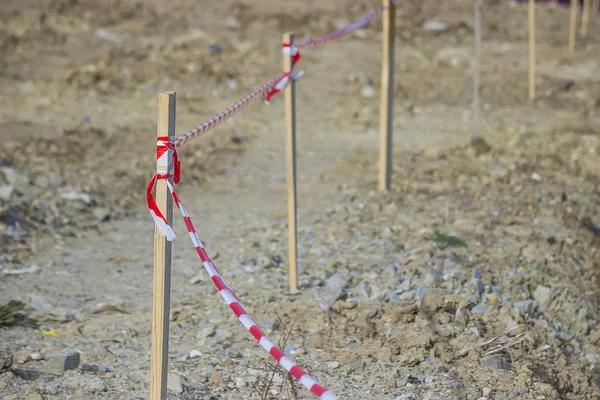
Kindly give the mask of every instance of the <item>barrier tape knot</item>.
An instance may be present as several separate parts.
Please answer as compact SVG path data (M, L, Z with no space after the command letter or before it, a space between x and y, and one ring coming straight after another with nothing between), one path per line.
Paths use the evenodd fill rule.
M299 79L303 76L303 71L299 71L296 75L294 67L301 57L300 53L295 45L290 43L284 43L282 46L282 53L291 55L292 59L292 64L291 71L284 71L283 75L275 82L273 86L266 95L264 100L266 104L269 104L272 97L283 90L287 85L291 79L295 81Z
M172 169L165 173L156 172L150 181L147 188L147 200L149 211L153 220L160 233L164 235L168 241L172 241L175 237L173 230L164 216L158 207L155 199L152 193L158 179L163 179L167 180L172 176L175 184L179 184L181 167L179 157L175 143L175 137L170 140L168 136L161 136L157 138L157 167L168 167L168 156L169 150L173 150L173 162ZM169 185L171 184L167 181Z

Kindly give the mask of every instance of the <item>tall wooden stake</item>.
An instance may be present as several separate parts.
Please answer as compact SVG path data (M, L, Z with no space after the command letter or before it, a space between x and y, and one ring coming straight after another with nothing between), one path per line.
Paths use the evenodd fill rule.
M482 0L475 0L474 5L475 12L474 15L474 37L475 41L474 52L474 90L472 110L473 115L472 138L478 137L479 115L479 103L481 59L481 12Z
M535 84L536 50L536 37L535 14L535 0L529 0L529 100L535 100L536 88Z
M296 115L295 84L294 80L290 79L288 84L284 90L285 115L287 135L286 148L287 176L288 219L289 272L289 289L291 293L297 292L297 228L296 221L297 217L296 192ZM289 54L284 54L283 59L283 68L286 73L292 70L292 56ZM283 43L288 43L293 46L294 40L294 33L285 33L283 36Z
M583 13L582 18L581 35L583 38L587 38L588 34L589 27L590 9L590 0L584 0Z
M578 5L578 0L571 0L570 20L569 39L569 48L572 53L575 49L576 35L577 13Z
M172 242L168 241L155 227L154 244L154 275L152 321L151 385L150 400L165 400L167 395L168 340L169 332L170 295ZM158 99L158 123L157 136L167 136L171 138L175 138L176 102L176 93L160 93ZM170 225L172 225L173 209L173 201L168 192L166 180L157 180L156 185L156 203ZM157 172L165 173L172 169L173 163L173 149L168 149L168 160L164 163L157 161ZM173 177L169 177L171 184L173 183Z
M383 46L382 67L381 90L380 119L380 139L379 162L379 189L382 191L388 191L391 183L392 163L392 154L393 146L392 142L393 130L393 108L394 86L394 59L395 37L395 8L391 0L383 0L383 6L386 8L382 15L383 21Z

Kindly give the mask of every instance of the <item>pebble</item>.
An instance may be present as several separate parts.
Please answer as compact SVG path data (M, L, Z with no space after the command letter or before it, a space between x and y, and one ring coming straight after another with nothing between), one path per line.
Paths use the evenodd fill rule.
M494 369L501 369L509 371L511 368L500 356L496 355L495 355L480 363L480 367L486 367Z
M484 313L489 310L489 306L488 306L484 304L480 304L472 308L471 311L473 314Z
M541 175L535 172L534 171L531 175L531 179L537 182L542 182L543 178Z
M529 299L530 300L525 300L517 302L514 303L514 307L518 309L521 313L523 315L528 315L532 313L535 309L537 307L537 303L533 300Z
M13 352L11 348L7 345L0 345L0 371L10 368L13 362Z
M191 359L199 358L203 355L202 354L200 351L196 350L192 350L191 352L190 350L189 357Z
M539 286L534 290L533 295L533 297L540 305L544 306L548 304L551 300L552 295L552 291L550 288L543 286Z
M316 290L316 296L319 302L319 306L325 311L328 311L335 302L341 295L345 286L347 285L348 270L344 269L344 270L339 271L326 280L325 286Z
M340 367L340 363L338 362L330 362L328 365L329 368L332 369L336 369Z
M371 86L363 86L361 90L361 96L367 98L373 98L375 95L375 89Z
M67 348L57 352L51 353L46 355L47 362L45 365L45 372L51 375L61 376L65 371L77 369L79 367L80 359L80 353L73 349Z
M176 374L168 373L167 384L167 390L174 393L178 393L179 394L183 392L183 385L181 376L180 376Z
M433 20L429 20L424 23L423 28L427 31L435 31L439 32L448 30L448 25L445 23L441 21Z
M246 386L247 384L246 380L244 378L238 377L237 379L236 377L235 386L238 388L242 388Z
M43 354L42 354L38 352L34 352L29 355L29 358L34 361L43 360L44 358Z
M104 381L100 377L93 375L83 375L77 378L77 384L80 388L87 389L87 391L94 393L102 392L106 391L107 387Z
M482 395L485 397L489 396L492 392L492 389L488 387L484 387L482 390Z
M98 364L82 364L80 368L80 369L84 371L95 372L112 372L113 368Z

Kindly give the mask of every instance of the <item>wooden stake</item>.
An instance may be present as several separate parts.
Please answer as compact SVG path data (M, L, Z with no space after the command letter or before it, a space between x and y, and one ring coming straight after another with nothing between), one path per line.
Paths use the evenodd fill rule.
M588 34L589 27L590 9L590 0L584 0L583 13L582 18L581 35L583 38L587 38Z
M535 0L529 0L529 100L533 101L535 98L536 87L535 84L536 50L536 37L535 14Z
M474 37L475 41L474 62L474 92L472 110L473 115L472 138L478 137L479 115L480 74L481 54L481 12L482 0L475 0L474 5L475 12L474 15Z
M154 275L152 321L151 385L150 400L165 400L167 395L168 340L169 334L170 293L172 245L155 227L154 244ZM160 93L158 99L158 123L157 136L167 136L171 138L175 138L176 98L176 93ZM173 207L173 201L168 191L166 180L159 179L156 183L156 204L172 227ZM168 165L160 165L157 161L157 172L165 173L172 169L173 163L173 149L168 149ZM172 175L168 180L173 183Z
M391 0L383 0L383 6L386 8L382 15L383 21L383 45L382 68L381 91L380 118L380 139L379 162L379 190L386 191L390 190L392 167L392 159L393 113L394 81L394 58L395 36L395 8Z
M284 91L285 99L285 114L287 135L286 146L287 178L288 220L289 273L289 289L291 293L297 292L297 231L296 220L297 216L296 193L296 116L295 83L291 76L289 82ZM283 54L283 68L286 73L292 70L292 56L289 54ZM294 33L285 33L283 36L283 43L294 44Z
M578 4L578 0L571 0L570 20L569 41L569 48L572 53L575 49L576 35L577 13Z

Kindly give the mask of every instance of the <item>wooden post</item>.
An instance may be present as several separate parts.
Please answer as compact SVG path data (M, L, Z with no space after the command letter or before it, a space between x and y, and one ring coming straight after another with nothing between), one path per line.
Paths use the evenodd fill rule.
M395 37L395 7L391 0L383 0L383 5L385 9L382 16L383 20L383 44L382 67L381 90L380 119L380 139L379 162L379 189L382 191L388 191L391 183L392 163L392 159L393 113L394 81L394 59Z
M529 0L529 100L533 101L535 98L536 87L535 84L536 50L536 37L535 14L535 0Z
M287 133L286 148L287 178L288 228L289 266L289 289L291 293L297 293L297 231L296 220L297 216L296 193L296 112L295 89L295 83L290 75L290 80L284 91L285 116ZM283 54L283 66L284 72L288 72L292 71L292 54ZM285 33L283 36L283 43L288 43L293 46L294 40L294 33Z
M599 11L600 5L600 0L593 0L592 4L592 8L593 16L596 17Z
M167 395L168 340L169 334L170 293L172 244L155 227L154 244L154 275L152 321L151 385L150 400L165 400ZM167 136L171 138L175 138L176 98L176 93L160 93L158 99L158 123L157 136ZM172 227L173 207L173 201L168 191L166 180L157 180L156 185L156 204L169 223ZM173 163L173 150L169 148L167 162L157 161L157 172L165 173L172 169ZM168 180L173 183L172 175Z
M479 105L481 58L481 12L482 0L475 0L474 5L474 37L475 41L474 52L474 83L473 108L472 113L473 113L472 139L478 138L479 114L480 105Z
M583 38L587 38L588 34L589 27L590 9L590 0L584 0L581 31L581 35Z
M577 13L578 5L578 0L571 0L570 20L569 39L569 48L572 53L575 49L576 35Z

